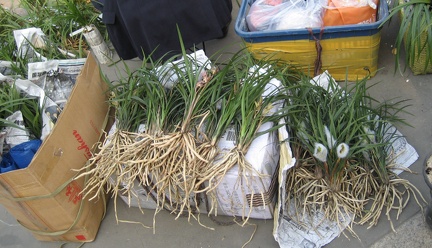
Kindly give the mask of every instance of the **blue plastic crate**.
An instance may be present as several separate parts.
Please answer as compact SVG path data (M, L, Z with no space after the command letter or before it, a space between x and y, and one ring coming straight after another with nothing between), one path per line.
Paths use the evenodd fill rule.
M313 36L318 37L320 36L321 28L312 28L313 37L308 29L297 29L262 31L249 31L247 26L246 19L250 6L256 0L243 0L235 24L235 32L247 42L252 43L277 41L294 40L302 40L307 39L314 40ZM380 26L389 14L388 4L387 4L386 0L380 0L377 16L377 20L375 23L337 26L323 27L323 31L321 39L327 39L362 36L370 36L375 34L380 31Z

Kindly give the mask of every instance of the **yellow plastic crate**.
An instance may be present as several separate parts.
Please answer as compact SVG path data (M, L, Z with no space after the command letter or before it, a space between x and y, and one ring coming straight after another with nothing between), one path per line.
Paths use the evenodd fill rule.
M328 70L331 75L338 81L347 79L351 81L375 75L378 68L378 55L381 36L379 32L371 36L352 37L328 39L319 41L322 47L321 61L322 63L321 71ZM251 43L245 43L248 50L252 52L255 58L260 59L265 58L280 59L304 72L312 75L314 71L314 64L317 57L316 42L312 40L305 39L303 40L279 41L275 42Z

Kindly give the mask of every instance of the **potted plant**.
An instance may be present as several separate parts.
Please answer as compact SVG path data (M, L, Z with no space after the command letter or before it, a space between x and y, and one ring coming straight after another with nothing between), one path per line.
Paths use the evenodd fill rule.
M395 41L396 61L395 67L399 70L399 61L403 43L406 54L405 61L405 66L404 71L408 65L415 75L422 74L432 73L432 15L431 0L394 0L390 13L383 23L387 22L393 17L398 14L400 15L400 27Z

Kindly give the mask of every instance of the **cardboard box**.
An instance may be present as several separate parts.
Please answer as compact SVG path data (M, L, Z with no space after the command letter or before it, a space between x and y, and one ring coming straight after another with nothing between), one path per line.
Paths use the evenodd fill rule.
M101 198L97 201L90 201L83 199L80 193L84 186L84 178L73 180L78 170L82 168L91 156L91 148L100 138L106 125L106 119L109 107L107 101L107 84L102 80L98 65L95 60L90 54L83 69L78 77L71 95L65 107L51 133L44 141L28 167L23 169L0 174L0 202L19 223L32 232L36 239L44 241L73 241L88 242L94 240L104 213L105 203Z

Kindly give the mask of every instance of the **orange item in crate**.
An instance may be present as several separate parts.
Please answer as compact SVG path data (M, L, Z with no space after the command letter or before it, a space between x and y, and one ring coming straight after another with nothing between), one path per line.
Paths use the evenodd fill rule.
M379 3L379 0L369 0L374 3L369 3L369 1L363 4L356 0L351 1L333 0L329 0L323 19L324 26L335 26L357 24L363 24L372 23L376 22L377 16L377 7ZM372 7L375 5L375 8Z

